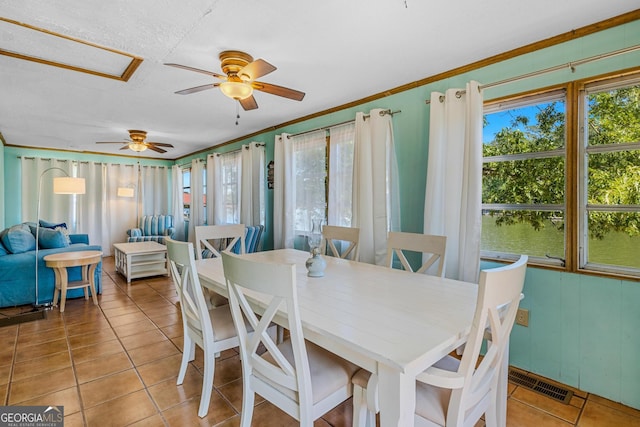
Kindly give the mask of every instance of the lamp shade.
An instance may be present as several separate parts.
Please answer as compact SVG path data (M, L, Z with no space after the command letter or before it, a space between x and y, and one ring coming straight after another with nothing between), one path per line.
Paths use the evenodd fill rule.
M134 189L130 187L118 187L117 190L117 196L120 197L125 197L130 198L134 197Z
M233 99L237 100L241 100L247 98L251 96L253 92L253 88L249 84L242 82L234 82L228 81L220 83L220 90L227 96Z
M139 152L145 151L148 147L146 144L138 142L134 142L129 144L129 148L134 151Z
M66 176L67 177L57 177L53 179L53 192L56 194L85 194L86 190L85 185L85 178L70 177Z

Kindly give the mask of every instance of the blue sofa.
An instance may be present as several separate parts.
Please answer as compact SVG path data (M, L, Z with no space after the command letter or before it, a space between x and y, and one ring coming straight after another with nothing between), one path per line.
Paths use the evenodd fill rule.
M35 303L35 246L30 250L18 253L14 253L2 243L4 238L0 238L0 307L8 307L31 304ZM41 244L38 253L38 303L43 304L52 302L53 298L55 279L53 269L46 267L43 259L46 255L63 252L90 250L102 250L100 245L90 245L88 235L84 234L70 234L68 246L53 248L46 248ZM100 262L95 271L96 293L101 294L102 263ZM81 266L68 269L70 281L81 279ZM84 296L84 289L76 289L67 291L67 299ZM9 229L0 233L2 237ZM29 224L33 227L36 224Z
M175 235L175 230L172 215L145 215L140 218L139 223L137 228L127 230L128 239L127 242L140 242L153 241L161 244L165 244L165 238L169 237L173 239Z

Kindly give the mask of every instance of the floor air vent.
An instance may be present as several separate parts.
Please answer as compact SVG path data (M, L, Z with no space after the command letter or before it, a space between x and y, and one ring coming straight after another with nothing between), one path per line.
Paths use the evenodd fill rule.
M509 372L509 381L520 386L524 387L541 394L563 403L569 404L572 396L573 396L573 391L551 384L538 377L521 371L510 369Z

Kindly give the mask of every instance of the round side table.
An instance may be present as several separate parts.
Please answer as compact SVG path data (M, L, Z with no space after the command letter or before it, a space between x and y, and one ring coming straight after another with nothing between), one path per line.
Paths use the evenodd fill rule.
M85 251L67 252L47 255L43 258L47 267L54 268L55 278L55 288L53 300L53 306L57 305L58 297L60 294L60 312L64 312L65 307L67 290L79 288L84 288L84 292L85 300L88 300L88 287L90 290L94 305L98 305L94 280L95 270L102 257L102 251ZM82 266L82 276L81 280L69 282L67 268L77 266Z

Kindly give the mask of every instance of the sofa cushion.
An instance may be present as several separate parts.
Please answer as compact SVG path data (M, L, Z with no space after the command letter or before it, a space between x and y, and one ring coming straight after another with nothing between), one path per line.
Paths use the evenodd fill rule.
M39 221L40 226L48 229L59 230L63 233L67 240L67 247L71 242L69 235L70 235L66 222L58 223L58 224L43 220ZM32 228L32 231L35 236L35 232ZM40 239L42 236L41 234Z
M51 249L69 247L69 239L60 228L54 229L44 228L40 228L38 232L39 235L38 238L39 247L43 249Z
M18 254L33 250L35 249L35 238L31 232L29 226L25 224L17 224L3 231L0 236L0 239L7 251L13 254Z
M0 240L0 257L8 254L9 253Z

